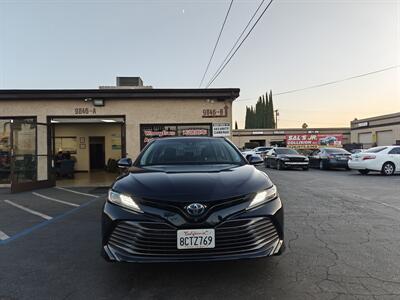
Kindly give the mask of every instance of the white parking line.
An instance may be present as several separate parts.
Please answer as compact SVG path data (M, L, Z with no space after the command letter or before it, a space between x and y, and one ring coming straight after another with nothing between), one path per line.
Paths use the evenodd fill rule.
M397 210L400 210L400 208L395 206L393 206L383 202L379 202L383 205Z
M87 196L96 198L100 197L98 195L94 195L90 194L77 191L61 187L54 187L57 189L67 191L73 193Z
M0 233L0 240L5 240L9 238L9 236L3 232L1 230Z
M38 216L43 218L47 220L51 220L53 218L49 216L44 214L28 208L15 203L9 200L5 200L3 201L13 206L30 213Z
M67 205L73 206L75 207L79 207L79 205L74 203L69 202L57 199L47 196L34 192L31 193L34 195L40 197L44 199L60 203Z

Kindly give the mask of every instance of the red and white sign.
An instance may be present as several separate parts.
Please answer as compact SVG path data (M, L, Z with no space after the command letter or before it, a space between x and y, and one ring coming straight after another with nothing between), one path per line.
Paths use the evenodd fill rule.
M298 149L313 149L323 147L342 147L343 138L343 134L290 134L286 136L286 141L287 147Z

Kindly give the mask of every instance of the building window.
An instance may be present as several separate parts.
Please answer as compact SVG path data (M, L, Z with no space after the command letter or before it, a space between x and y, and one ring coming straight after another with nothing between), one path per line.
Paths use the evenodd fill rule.
M211 136L211 124L143 124L140 125L141 147L142 150L148 143L154 139L162 137L185 136Z

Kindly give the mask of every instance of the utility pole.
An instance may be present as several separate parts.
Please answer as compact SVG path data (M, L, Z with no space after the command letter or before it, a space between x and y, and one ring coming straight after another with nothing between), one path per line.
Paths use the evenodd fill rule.
M278 128L278 121L279 111L277 108L275 111L275 128Z

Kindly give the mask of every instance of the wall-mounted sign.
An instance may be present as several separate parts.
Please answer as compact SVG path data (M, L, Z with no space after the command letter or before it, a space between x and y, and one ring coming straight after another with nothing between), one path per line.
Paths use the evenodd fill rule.
M216 137L222 137L229 136L231 135L231 131L230 129L231 127L229 123L216 123L214 124L213 125L213 136Z
M202 119L203 118L210 118L227 117L228 115L228 108L229 108L226 104L223 108L217 109L203 109Z
M357 127L368 127L369 126L369 122L365 121L367 122L363 122L357 123Z
M92 107L94 108L87 108L84 107L80 108L75 108L74 111L75 115L83 115L96 114L96 108Z
M298 149L314 149L322 147L342 147L343 138L343 134L295 134L291 135L286 135L286 143L288 147Z

